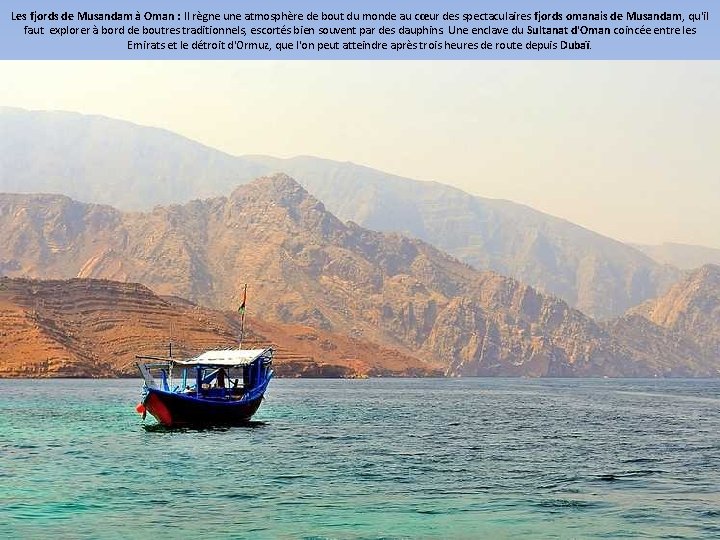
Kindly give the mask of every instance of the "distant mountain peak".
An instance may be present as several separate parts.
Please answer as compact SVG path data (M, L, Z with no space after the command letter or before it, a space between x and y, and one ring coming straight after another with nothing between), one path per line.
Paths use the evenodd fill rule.
M516 203L477 197L441 183L413 180L355 164L305 156L283 160L266 156L233 156L166 130L103 117L70 113L0 109L0 191L62 193L82 202L108 204L124 211L148 211L160 204L168 213L168 206L218 198L213 204L224 207L232 190L260 176L267 177L248 190L238 189L229 198L230 207L255 201L267 219L280 219L281 214L272 212L272 207L282 208L293 223L314 224L326 235L341 231L341 222L353 221L366 229L418 238L483 271L490 270L512 277L558 297L590 315L601 319L617 316L631 307L664 292L679 276L678 270L660 264L633 248L570 223ZM238 219L238 208L232 208L225 218Z
M234 190L230 198L231 203L236 206L244 213L254 213L256 221L285 221L286 225L293 224L305 233L312 232L318 233L324 237L344 231L348 228L337 218L326 209L323 203L313 196L293 178L283 173L277 173L272 175L259 178Z
M313 203L320 202L313 197L294 179L284 173L276 173L271 175L258 178L248 184L240 186L233 191L231 198L236 199L252 197L255 198L264 198L271 199L281 205L286 206L299 205L309 200Z

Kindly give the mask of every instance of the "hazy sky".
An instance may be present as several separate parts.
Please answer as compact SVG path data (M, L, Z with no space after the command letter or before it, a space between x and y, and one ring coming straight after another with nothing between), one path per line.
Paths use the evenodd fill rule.
M0 105L94 113L168 129L233 154L259 153L285 157L304 154L358 163L412 178L436 180L481 196L509 199L567 219L620 240L650 243L673 241L720 247L720 62L319 62L0 62Z

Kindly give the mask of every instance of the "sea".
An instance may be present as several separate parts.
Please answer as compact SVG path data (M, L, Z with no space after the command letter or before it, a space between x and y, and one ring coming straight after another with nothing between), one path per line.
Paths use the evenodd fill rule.
M273 539L680 538L720 538L720 380L510 379L467 378L461 379L273 380L263 405L249 426L209 430L166 430L134 412L142 388L139 380L0 380L0 538L268 538Z

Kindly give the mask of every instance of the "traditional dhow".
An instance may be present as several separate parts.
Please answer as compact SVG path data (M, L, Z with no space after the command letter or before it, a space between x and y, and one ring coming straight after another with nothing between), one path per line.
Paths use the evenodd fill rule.
M144 418L148 412L166 427L233 425L240 425L249 421L259 407L272 376L272 348L260 349L240 349L212 350L187 360L142 356L138 356L137 365L144 380L143 397L136 409Z

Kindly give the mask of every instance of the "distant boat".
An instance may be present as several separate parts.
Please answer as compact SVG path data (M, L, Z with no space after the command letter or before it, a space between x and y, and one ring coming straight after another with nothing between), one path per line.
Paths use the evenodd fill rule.
M144 380L143 397L136 409L144 418L148 412L166 427L239 425L248 422L261 405L264 394L273 375L272 364L273 348L261 349L240 349L210 350L187 360L145 356L137 356L137 365Z

